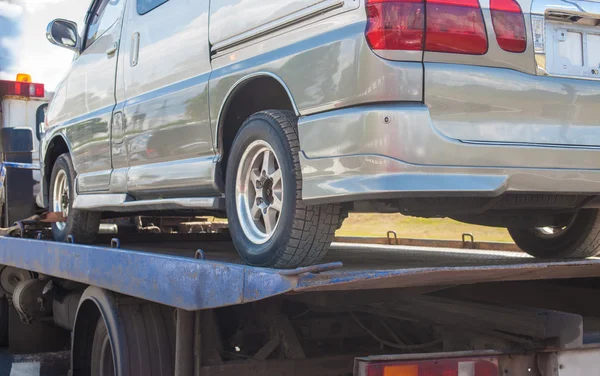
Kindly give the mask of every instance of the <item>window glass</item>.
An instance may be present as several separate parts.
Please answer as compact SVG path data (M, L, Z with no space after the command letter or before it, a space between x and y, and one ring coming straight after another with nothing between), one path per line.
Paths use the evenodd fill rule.
M150 11L168 1L169 0L137 0L137 8L138 14L142 15L149 12Z
M93 9L94 9L88 20L88 27L86 35L86 41L85 46L86 48L92 44L96 39L102 35L121 17L125 0L99 0Z

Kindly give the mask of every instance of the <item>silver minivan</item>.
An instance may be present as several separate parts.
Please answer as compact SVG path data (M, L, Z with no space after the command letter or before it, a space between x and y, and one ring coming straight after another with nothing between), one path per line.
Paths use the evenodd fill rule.
M134 214L171 215L185 213L222 215L228 218L232 239L242 258L250 264L286 268L313 264L323 257L348 212L395 212L424 217L449 217L470 223L508 228L517 245L533 256L559 258L584 258L600 252L600 2L592 0L93 0L80 35L76 24L59 18L48 26L47 39L76 53L69 73L58 86L47 115L47 127L40 148L44 179L40 202L52 211L65 213L67 222L52 225L55 240L64 241L71 234L78 243L93 242L102 217Z

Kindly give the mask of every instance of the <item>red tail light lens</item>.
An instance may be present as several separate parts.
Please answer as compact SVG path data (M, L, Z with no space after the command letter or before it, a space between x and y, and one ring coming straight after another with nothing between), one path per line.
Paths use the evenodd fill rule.
M359 376L499 376L499 370L498 363L496 358L488 358L484 359L473 358L469 359L447 359L416 361L369 363L359 365Z
M482 55L486 53L488 49L487 35L481 9L478 0L427 0L426 15L427 13L427 26L425 47L426 51L465 54Z
M366 32L367 41L373 50L387 50L426 51L481 55L486 53L488 48L486 29L481 9L478 0L367 0L367 7L368 22Z
M0 97L7 96L35 97L39 98L43 98L45 95L44 84L39 84L26 82L10 81L0 81Z
M523 53L526 49L527 41L524 17L520 6L516 0L490 0L490 10L494 29L499 46L505 51L517 53Z
M373 50L396 50L419 51L423 51L424 27L424 5L421 0L404 0L400 1L382 0L369 0L367 5L368 21L366 33L366 37L369 44Z

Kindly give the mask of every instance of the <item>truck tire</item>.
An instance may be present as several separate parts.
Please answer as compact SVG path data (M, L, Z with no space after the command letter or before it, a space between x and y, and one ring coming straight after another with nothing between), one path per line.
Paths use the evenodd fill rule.
M173 311L166 307L151 303L121 306L121 315L125 331L124 342L115 347L122 350L116 357L121 357L120 362L113 357L113 346L110 341L108 329L103 318L99 318L92 340L90 359L90 376L114 376L118 364L130 366L124 370L118 370L116 374L155 376L173 376L175 368L174 360L175 350L175 329Z
M247 263L257 266L281 268L291 268L314 264L324 257L334 237L335 230L339 223L340 205L305 205L302 201L302 177L298 153L300 149L296 117L291 111L269 110L254 114L247 119L236 136L229 156L226 174L226 205L230 231L233 242L240 255Z
M115 376L115 366L112 349L108 333L108 330L102 318L99 318L93 337L91 352L91 359L90 372L91 376Z
M525 252L535 257L542 258L569 259L580 259L595 256L600 253L600 213L598 209L583 209L578 212L568 225L561 227L549 227L529 229L515 228L507 228L516 245Z
M67 222L52 223L52 232L54 240L62 242L66 242L70 234L76 243L89 244L93 242L98 234L101 217L101 212L91 212L79 210L74 210L72 207L75 189L75 179L76 175L70 155L66 153L58 157L53 167L50 183L49 196L49 203L50 211L55 212L61 212L65 213L67 217Z

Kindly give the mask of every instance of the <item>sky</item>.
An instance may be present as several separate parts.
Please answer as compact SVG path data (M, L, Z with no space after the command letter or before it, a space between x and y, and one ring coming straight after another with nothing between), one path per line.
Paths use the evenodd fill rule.
M43 83L48 91L52 91L68 71L73 57L73 52L50 44L47 40L45 34L48 23L54 19L59 18L67 19L77 22L80 27L91 0L0 0L0 79L15 79L17 73L26 73L31 75L34 82Z

